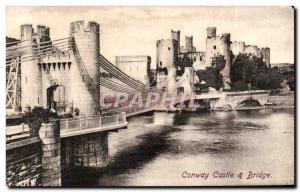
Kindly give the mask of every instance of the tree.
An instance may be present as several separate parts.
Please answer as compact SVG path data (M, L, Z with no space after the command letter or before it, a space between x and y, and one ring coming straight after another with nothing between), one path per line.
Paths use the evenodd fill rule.
M274 69L268 68L265 64L261 59L254 56L249 56L245 54L239 54L233 61L230 71L232 86L232 90L239 91L247 90L248 84L250 84L252 89L277 89L281 87L281 82L288 77L284 75L279 73Z
M222 86L223 88L223 79L222 74L221 74L219 69L214 67L208 67L204 70L200 70L196 71L197 76L198 74L199 82L203 81L201 80L205 81L208 86L211 87L216 88L214 89L219 90Z
M51 118L57 117L57 114L55 113L50 112L50 110L49 109L45 109L42 107L34 107L34 108L31 112L27 113L24 114L22 118L24 123L29 125L30 136L33 137L38 136L39 131L42 124L49 121L49 118L53 117Z

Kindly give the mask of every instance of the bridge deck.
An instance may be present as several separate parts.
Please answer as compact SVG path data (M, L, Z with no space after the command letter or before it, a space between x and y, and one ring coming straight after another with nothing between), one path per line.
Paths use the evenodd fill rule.
M98 132L114 130L122 128L127 126L126 115L125 113L111 116L102 116L98 115L90 116L83 116L74 118L62 119L60 121L60 131L61 138L69 137L79 135ZM29 129L28 125L24 124L12 126L6 126L6 142L12 142L21 140L29 138Z
M87 116L79 117L66 119L62 119L60 122L61 138L69 137L79 135L87 134L91 133L107 131L119 129L127 126L126 116L125 112L121 114L110 116L99 116L101 115Z

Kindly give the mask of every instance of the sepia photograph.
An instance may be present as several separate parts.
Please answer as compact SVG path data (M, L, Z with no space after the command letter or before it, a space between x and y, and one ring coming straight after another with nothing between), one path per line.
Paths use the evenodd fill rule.
M296 66L295 59L295 8L291 6L6 6L5 54L6 70L5 148L6 184L8 188L53 187L245 187L295 186L295 142L295 102Z

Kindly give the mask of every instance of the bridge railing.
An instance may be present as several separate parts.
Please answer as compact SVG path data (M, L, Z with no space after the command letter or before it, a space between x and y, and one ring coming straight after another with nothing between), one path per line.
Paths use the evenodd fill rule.
M79 130L102 127L106 127L111 125L115 125L122 124L126 122L126 114L124 113L121 114L109 116L102 116L98 115L88 116L84 116L72 118L62 119L60 121L60 127L61 131L75 130Z

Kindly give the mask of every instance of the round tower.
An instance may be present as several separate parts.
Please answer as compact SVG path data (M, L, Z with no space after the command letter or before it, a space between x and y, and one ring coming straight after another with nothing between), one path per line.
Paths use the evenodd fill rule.
M223 80L224 88L225 90L229 90L231 89L230 82L231 84L230 75L230 67L231 63L230 50L230 34L228 33L224 33L221 38L223 46L223 51L225 62L225 66L221 73L223 76Z
M245 42L240 42L241 52L241 53L245 53L245 45L246 47Z
M193 50L193 36L185 36L185 41L186 51L188 52L192 52Z
M165 40L161 39L163 40L158 40L156 44L157 54L157 67L160 68L165 68L174 67L175 57L174 51L174 47L173 40L169 39Z
M270 67L270 49L271 48L267 47L265 49L265 62L268 67Z
M50 40L50 29L44 25L37 25L37 35L39 39L41 42L48 41Z
M171 39L173 40L174 44L175 53L178 54L180 53L180 30L177 31L171 30Z
M216 36L216 29L217 31L216 27L208 27L207 30L207 38L217 37Z
M76 53L74 63L72 64L71 75L72 80L71 84L71 90L73 98L73 107L78 108L81 114L96 114L99 108L100 87L99 83L100 73L98 62L100 50L99 31L99 24L95 22L76 21L71 23L70 28L70 36L73 37L79 53ZM89 83L89 79L93 81L93 90ZM75 59L80 55L82 63Z
M35 60L33 59L28 59L28 55L34 55L34 52L32 44L33 44L33 28L31 24L26 24L21 26L21 40L20 47L22 47L20 50L22 51L24 56L21 57L21 89L22 87L21 96L21 102L22 112L27 111L35 106L39 105L38 90L38 75L39 71L38 70L38 66Z
M260 50L261 56L263 62L266 62L266 54L265 49L263 46Z
M30 40L32 39L33 31L34 33L33 29L32 24L24 24L22 25L21 26L21 40Z

